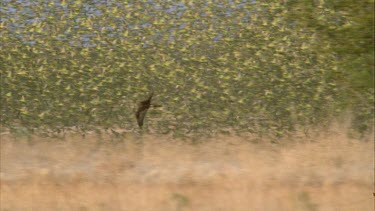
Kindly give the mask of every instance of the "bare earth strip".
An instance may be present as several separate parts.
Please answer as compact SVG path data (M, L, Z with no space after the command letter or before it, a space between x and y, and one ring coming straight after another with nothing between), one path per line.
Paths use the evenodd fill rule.
M142 143L134 138L129 138L122 141L114 140L110 141L94 137L83 138L72 137L65 140L39 139L31 141L23 140L15 140L4 135L1 140L1 210L166 210L338 210L374 210L373 183L374 174L373 163L374 143L348 139L339 133L311 141L286 141L281 144L272 144L267 141L256 143L238 137L222 137L197 144L193 144L152 136L144 137Z

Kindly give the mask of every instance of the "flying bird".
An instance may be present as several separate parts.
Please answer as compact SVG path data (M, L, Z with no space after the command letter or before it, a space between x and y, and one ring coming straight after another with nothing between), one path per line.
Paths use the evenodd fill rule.
M156 107L160 107L160 105L155 105L151 104L151 100L153 96L153 93L151 93L147 100L142 101L138 104L138 108L136 112L136 116L137 122L140 128L142 128L144 119L146 114L148 110L151 106Z

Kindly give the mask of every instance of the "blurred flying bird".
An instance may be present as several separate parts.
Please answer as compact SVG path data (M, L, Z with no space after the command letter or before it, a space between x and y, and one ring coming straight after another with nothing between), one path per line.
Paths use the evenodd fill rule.
M153 93L151 93L147 100L142 101L138 104L138 108L136 112L136 116L137 122L140 128L142 128L144 119L146 114L148 110L151 106L156 107L160 107L160 105L155 105L151 104L151 100L153 96Z

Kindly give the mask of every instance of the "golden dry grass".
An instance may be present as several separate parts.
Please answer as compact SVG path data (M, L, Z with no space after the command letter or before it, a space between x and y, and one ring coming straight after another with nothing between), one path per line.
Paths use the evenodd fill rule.
M38 138L32 141L18 140L3 136L1 142L1 210L160 210L313 210L374 210L373 187L373 143L347 139L341 132L329 136L318 138L312 141L285 141L281 144L272 144L266 141L255 143L239 137L221 137L197 144L191 144L166 138L148 136L143 138L141 143L133 138L109 141L94 137L82 138L72 137L62 141Z

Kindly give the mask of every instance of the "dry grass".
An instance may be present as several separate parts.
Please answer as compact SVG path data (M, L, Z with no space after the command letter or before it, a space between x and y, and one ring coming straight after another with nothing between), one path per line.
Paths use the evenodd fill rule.
M107 141L92 137L81 139L74 136L63 141L43 139L36 139L32 141L14 140L9 137L2 137L1 144L1 210L166 210L343 210L373 210L373 143L351 140L339 133L307 142L287 141L282 144L272 144L268 142L256 143L235 137L222 137L195 145L180 141L176 141L163 138L144 137L142 143L131 138L121 141Z

